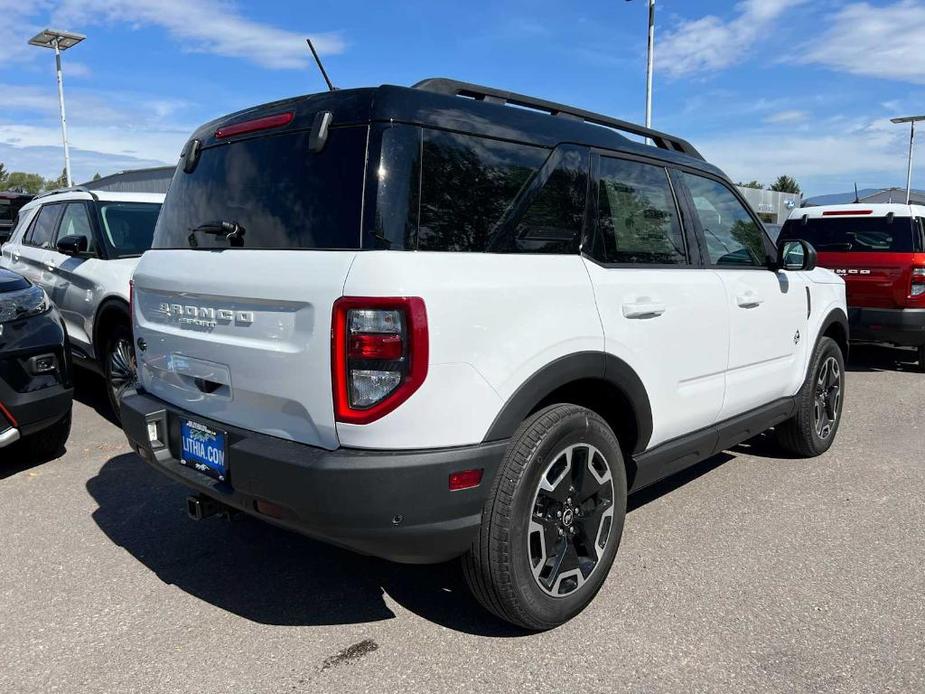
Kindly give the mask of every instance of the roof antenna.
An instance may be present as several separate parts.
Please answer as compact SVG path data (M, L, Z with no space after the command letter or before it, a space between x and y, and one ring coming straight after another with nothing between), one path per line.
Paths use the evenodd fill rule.
M326 72L318 54L310 38L306 38L307 43L323 77L330 92L336 91L336 87L333 85Z
M854 184L855 194L855 198L854 203L856 203L856 204L860 202L859 197L857 185L856 181Z

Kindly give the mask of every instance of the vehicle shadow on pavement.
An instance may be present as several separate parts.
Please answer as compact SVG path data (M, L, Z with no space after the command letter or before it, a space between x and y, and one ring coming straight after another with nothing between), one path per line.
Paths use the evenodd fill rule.
M255 622L272 625L301 626L348 624L386 620L396 616L385 600L387 596L403 608L427 620L456 631L490 637L518 637L530 634L492 616L475 601L465 584L458 562L427 566L402 565L355 554L246 517L229 522L215 518L196 522L185 514L186 489L152 469L134 454L122 454L107 461L96 476L87 481L87 489L98 505L92 517L105 534L165 582L215 606ZM630 512L719 467L735 457L724 452L629 497Z
M74 391L74 399L92 409L110 423L118 427L118 423L113 415L106 391L106 381L99 375L86 369L75 367L73 371Z
M916 352L910 349L906 349L874 344L859 344L851 346L846 369L850 372L869 372L892 371L915 372L919 370Z
M402 607L429 620L455 630L487 636L514 636L526 634L484 612L467 590L457 562L431 566L408 566L357 555L244 516L230 522L213 517L196 523L185 514L186 489L152 469L134 454L123 454L110 459L85 486L98 505L92 517L105 534L163 580L215 606L255 622L274 625L301 626L362 623L389 619L396 616L385 601L386 594Z
M50 457L44 458L36 458L25 453L20 445L17 443L0 450L0 481L44 464L49 463L62 457L66 454L67 449L63 448Z
M643 489L629 496L627 502L627 514L665 495L670 493L694 480L711 472L715 469L735 458L736 456L723 452L713 456L679 472Z

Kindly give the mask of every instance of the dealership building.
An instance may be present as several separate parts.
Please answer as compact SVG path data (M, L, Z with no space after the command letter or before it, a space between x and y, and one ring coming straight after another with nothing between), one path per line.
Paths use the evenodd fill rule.
M736 187L763 221L767 223L781 225L786 221L793 209L801 206L802 198L801 194L786 193L762 189L758 189L741 186Z

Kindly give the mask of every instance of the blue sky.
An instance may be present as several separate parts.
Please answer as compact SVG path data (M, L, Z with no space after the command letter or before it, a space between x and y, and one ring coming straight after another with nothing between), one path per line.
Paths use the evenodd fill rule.
M335 85L342 87L412 83L426 76L450 76L533 94L636 121L643 119L646 0L465 2L385 2L181 0L0 0L0 158L9 170L29 170L56 177L62 166L52 51L25 45L36 31L49 25L87 34L89 39L65 54L65 83L75 179L158 163L174 163L185 138L200 123L238 108L324 88L304 45L305 35L315 36ZM925 0L842 2L827 0L658 0L654 126L688 138L733 178L769 181L783 172L796 177L809 195L887 185L904 185L908 130L888 123L891 116L925 112ZM925 189L925 127L913 182Z

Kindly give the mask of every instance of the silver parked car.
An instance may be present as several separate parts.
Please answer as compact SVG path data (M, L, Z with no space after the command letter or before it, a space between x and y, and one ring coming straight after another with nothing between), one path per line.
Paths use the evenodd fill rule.
M74 188L38 196L19 211L19 221L10 238L0 251L0 265L21 274L45 290L58 309L65 323L75 363L98 371L107 380L107 393L117 419L119 396L123 389L134 381L134 360L129 309L131 277L139 258L151 245L155 224L164 198L163 194L90 191Z

